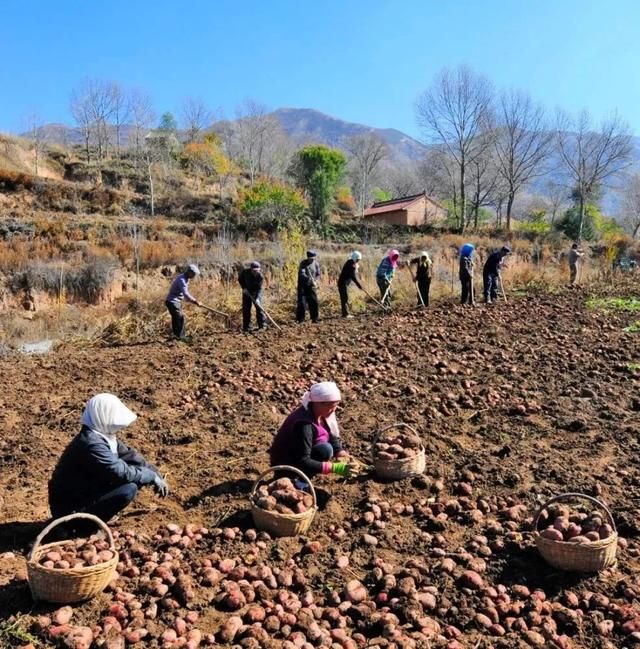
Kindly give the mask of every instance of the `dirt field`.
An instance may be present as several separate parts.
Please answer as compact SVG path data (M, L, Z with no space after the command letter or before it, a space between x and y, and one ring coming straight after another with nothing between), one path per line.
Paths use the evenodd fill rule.
M146 626L148 634L140 646L164 646L158 638L177 616L197 610L200 619L188 624L226 644L219 626L232 614L248 619L245 606L233 613L217 597L222 585L203 587L199 572L205 559L236 558L237 563L299 570L290 591L307 598L292 620L274 625L269 641L244 626L230 643L243 647L320 646L476 647L620 647L633 645L634 619L640 628L640 544L638 440L640 404L640 334L622 331L636 318L630 313L596 311L585 308L586 293L579 289L555 295L514 298L510 303L472 309L442 302L429 310L365 316L349 321L333 319L246 336L215 329L190 345L160 342L112 348L64 348L48 356L1 361L3 388L0 398L0 492L5 500L0 516L0 636L0 646L21 646L21 630L32 632L45 647L55 645L31 623L57 607L33 604L26 584L24 553L48 516L46 484L59 452L78 430L83 403L96 392L115 391L140 418L122 437L167 472L172 494L163 502L145 491L114 526L131 565L141 568L144 554L172 547L164 524L205 526L209 532L187 543L183 560L193 568L194 596L164 609ZM428 452L425 477L397 483L382 483L370 477L348 482L332 477L315 482L331 495L306 538L255 541L252 532L247 495L257 475L268 466L267 451L273 431L312 381L335 380L344 391L339 417L348 451L367 461L375 428L402 420L418 428ZM550 568L539 558L530 533L530 521L538 506L552 495L568 491L599 495L611 507L620 533L629 543L618 551L619 566L596 577L579 577ZM119 595L113 589L74 610L73 624L100 625ZM132 569L117 585L147 605L155 600ZM364 601L344 595L345 583L359 579L369 591ZM256 602L269 611L277 590L256 593ZM483 586L470 585L462 573L470 568L482 576ZM303 613L320 622L319 636ZM129 547L135 542L147 549L137 554ZM5 621L17 615L17 626Z

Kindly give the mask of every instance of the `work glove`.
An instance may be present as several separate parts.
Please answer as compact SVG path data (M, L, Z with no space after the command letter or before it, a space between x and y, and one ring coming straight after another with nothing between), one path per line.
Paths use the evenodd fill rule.
M164 498L169 494L169 489L167 484L165 480L157 473L154 478L153 485L155 492L160 496Z
M344 462L334 462L332 465L332 473L342 476L347 479L358 476L359 474L357 467L352 464Z

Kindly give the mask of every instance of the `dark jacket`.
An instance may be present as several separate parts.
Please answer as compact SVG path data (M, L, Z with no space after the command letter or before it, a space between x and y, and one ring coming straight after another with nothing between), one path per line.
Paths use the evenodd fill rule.
M311 410L300 406L287 417L276 434L270 449L270 466L284 465L293 466L299 469L308 477L312 477L322 471L323 462L312 459L310 455L318 437L318 429L313 417ZM329 442L333 448L335 456L343 450L341 438L330 433Z
M459 272L459 276L460 280L464 280L468 279L472 276L474 267L474 263L472 257L460 257Z
M313 289L317 288L317 283L320 277L320 270L318 262L313 258L307 258L300 262L298 272L298 291Z
M349 259L344 264L338 279L338 285L347 286L352 282L360 289L362 290L362 286L359 281L357 276L356 263L353 259Z
M50 502L68 504L75 509L91 503L110 490L127 483L133 483L140 487L152 483L157 472L154 466L149 463L137 452L118 440L117 455L112 452L105 438L99 435L84 425L80 432L64 450L55 468L49 484L49 494Z
M433 265L431 261L428 262L419 257L412 259L410 263L411 265L416 264L416 280L423 281L432 277L432 265Z
M489 256L486 261L484 265L483 272L484 275L497 275L500 270L503 258L503 254L499 251L496 251Z
M255 296L261 291L263 283L264 277L261 272L256 273L251 268L246 268L241 271L238 278L239 283L242 288L247 290L251 295Z

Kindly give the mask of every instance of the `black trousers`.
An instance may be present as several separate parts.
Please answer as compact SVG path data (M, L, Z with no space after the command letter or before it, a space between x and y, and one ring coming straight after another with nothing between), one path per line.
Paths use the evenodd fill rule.
M49 501L51 512L55 519L72 513L79 512L93 514L105 522L107 522L134 500L138 493L138 486L133 483L126 483L108 491L91 502L82 504L76 503L59 502L55 497L50 494Z
M303 322L305 319L307 308L312 322L317 322L319 318L319 305L317 292L314 287L300 289L298 292L298 299L296 313L296 318L299 323Z
M252 306L253 308L255 306L257 324L259 328L264 328L265 324L265 316L263 311L254 304L251 298L243 292L242 299L243 330L248 331L250 327ZM262 292L260 291L252 296L255 302L260 303L262 298Z
M341 309L342 317L345 317L349 315L349 309L348 288L346 284L338 283L338 288L341 304Z
M467 273L460 273L461 291L461 304L473 304L472 276Z
M185 319L181 307L171 302L167 301L165 304L171 316L172 322L172 327L173 335L177 338L183 338L185 335Z
M418 299L418 306L421 306L423 302L425 306L429 306L429 294L430 288L431 278L418 278L417 281L418 289L420 296ZM420 297L422 298L422 302L420 302Z

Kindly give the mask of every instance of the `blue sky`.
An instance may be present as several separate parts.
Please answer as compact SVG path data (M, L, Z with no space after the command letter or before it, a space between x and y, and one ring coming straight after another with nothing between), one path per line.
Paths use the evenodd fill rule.
M627 120L636 134L640 134L640 38L640 2L633 0L342 0L241 0L127 0L2 0L0 30L0 131L20 131L26 114L36 111L45 121L71 123L68 108L69 93L85 75L113 80L146 89L152 95L156 112L177 111L185 96L198 96L230 118L243 98L251 98L272 107L310 107L350 121L397 128L418 137L412 105L440 68L465 63L489 77L499 87L516 87L527 91L551 110L561 107L573 112L587 107L596 118L616 110Z

